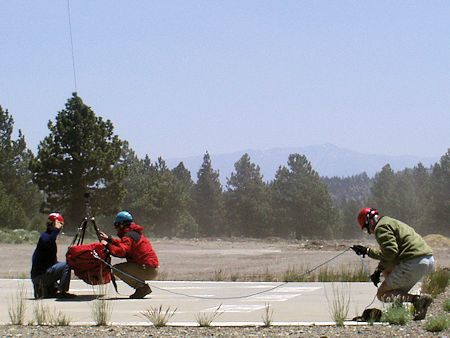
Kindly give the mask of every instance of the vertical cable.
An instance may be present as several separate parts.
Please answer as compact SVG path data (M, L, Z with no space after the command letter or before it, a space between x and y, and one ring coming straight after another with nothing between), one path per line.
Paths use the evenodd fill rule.
M69 25L70 38L71 48L72 60L73 72L74 82L75 92L77 92L77 81L75 64L74 47L73 43L72 28L71 21L70 4L70 0L67 0L68 19Z

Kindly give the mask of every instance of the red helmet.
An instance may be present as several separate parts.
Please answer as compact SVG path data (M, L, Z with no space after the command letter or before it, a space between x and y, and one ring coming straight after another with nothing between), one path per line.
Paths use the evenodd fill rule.
M56 220L60 222L64 223L64 219L60 213L50 213L48 216L48 220L53 223Z
M361 230L364 230L364 228L367 228L369 224L369 220L373 218L374 216L379 214L378 210L373 208L365 207L367 208L363 208L359 211L357 219L360 226Z

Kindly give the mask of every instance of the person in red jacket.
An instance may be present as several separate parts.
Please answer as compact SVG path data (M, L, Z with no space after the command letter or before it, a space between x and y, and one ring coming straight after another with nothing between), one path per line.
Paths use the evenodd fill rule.
M114 265L114 273L127 284L136 290L129 298L140 299L151 293L152 291L149 285L144 282L147 280L152 280L157 276L159 264L158 258L149 240L143 233L143 227L134 223L132 215L127 211L121 211L116 215L114 225L117 231L118 239L104 233L100 231L100 238L109 251L112 256L126 258L127 262L120 263Z

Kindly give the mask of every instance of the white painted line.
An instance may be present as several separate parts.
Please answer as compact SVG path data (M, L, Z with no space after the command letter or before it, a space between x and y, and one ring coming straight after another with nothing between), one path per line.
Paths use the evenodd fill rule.
M206 297L210 298L218 296L214 294L195 294L193 295L189 295L186 297ZM185 297L187 296L183 295L181 296Z
M295 287L285 286L287 287L280 288L273 291L274 292L281 292L285 293L292 292L312 292L318 290L323 289L323 287Z
M300 294L293 294L289 295L283 294L261 294L263 295L259 295L248 297L247 299L243 299L243 301L249 302L250 301L273 301L282 302L302 295Z
M165 287L160 289L169 290L192 290L205 289L205 287L197 286L173 286L169 287ZM212 286L211 288L213 288Z
M219 312L234 313L247 313L263 309L265 308L265 305L251 305L239 304L235 304L233 305L224 305L220 306ZM212 308L208 308L200 312L213 312L217 311L218 307L214 307Z

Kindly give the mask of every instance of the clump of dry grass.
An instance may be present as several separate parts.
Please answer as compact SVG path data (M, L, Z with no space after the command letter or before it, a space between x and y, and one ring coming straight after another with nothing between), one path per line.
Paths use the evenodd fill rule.
M200 327L207 327L211 326L211 323L221 315L224 313L219 311L222 304L220 304L216 310L210 313L204 312L198 313L196 316L196 320Z
M227 278L225 272L221 269L217 270L215 270L214 273L212 280L215 281L225 281Z
M349 311L350 301L350 295L351 293L350 284L348 283L337 285L333 283L332 286L333 299L332 299L331 303L325 290L326 298L330 308L329 310L331 316L335 322L337 326L343 326L346 319Z
M20 281L17 286L16 292L12 297L11 295L10 301L8 305L8 312L11 324L16 325L23 325L25 319L26 303L27 292L23 281Z
M49 318L50 310L48 306L44 304L42 300L36 300L36 301L33 308L33 314L34 320L29 323L31 324L44 325L48 325L49 323Z
M51 316L50 321L50 325L57 326L68 326L72 320L72 318L68 315L60 311L59 311L55 313L57 314Z
M106 299L100 298L107 293L108 288L107 284L102 284L97 286L97 290L94 286L94 294L97 298L94 301L91 306L91 313L94 320L97 326L105 326L109 325L112 314L113 309L113 305L111 301Z
M163 308L161 304L159 307L151 307L151 308L144 311L139 312L138 316L148 320L149 321L156 327L161 327L166 326L166 325L170 319L174 316L177 309L171 310L169 306L165 311Z
M270 304L267 303L265 306L265 310L262 317L264 327L268 327L272 325L273 319L272 321L274 311L270 308Z

